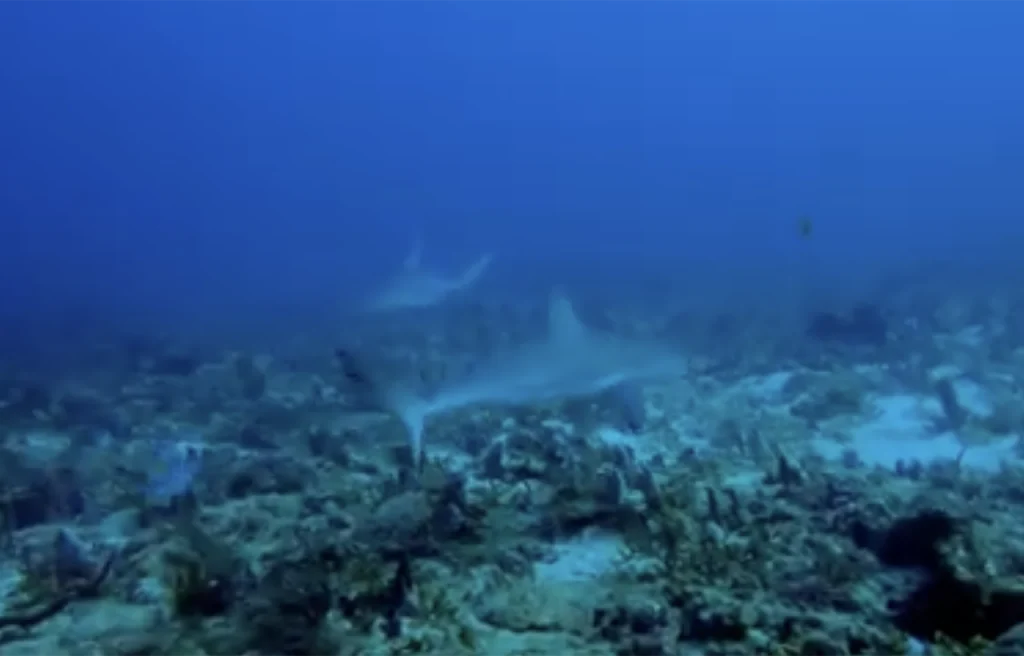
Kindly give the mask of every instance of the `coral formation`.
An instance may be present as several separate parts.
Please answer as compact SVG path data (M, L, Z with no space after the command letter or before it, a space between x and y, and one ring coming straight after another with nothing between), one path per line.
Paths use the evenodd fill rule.
M263 354L200 354L187 346L132 345L132 366L117 375L5 380L0 413L6 435L0 449L0 654L44 653L170 654L633 654L638 655L1007 654L1020 652L1024 614L1024 532L1019 521L1024 477L1012 439L1021 430L1020 391L1006 381L1023 363L951 368L940 339L900 332L869 307L843 323L816 317L814 333L826 346L801 344L788 355L709 358L684 377L606 394L509 407L478 405L429 418L423 458L412 457L397 423L373 399L374 386L397 370L418 371L423 389L439 389L455 368L471 366L473 354L443 351L443 332L426 347L414 339L372 346L372 364L351 349L322 348L307 370ZM913 361L864 347L916 341L923 356Z

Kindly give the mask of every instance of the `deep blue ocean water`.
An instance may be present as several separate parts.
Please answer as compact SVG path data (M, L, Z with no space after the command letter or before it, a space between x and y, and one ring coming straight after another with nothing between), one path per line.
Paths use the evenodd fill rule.
M331 322L398 266L418 239L432 265L455 270L483 251L496 255L484 289L495 296L565 284L622 297L677 293L739 305L794 293L860 300L892 279L927 279L940 286L1015 286L1021 281L1024 151L1024 4L988 2L627 2L39 3L0 4L0 312L9 336L42 324L134 325L198 333L215 324L227 330ZM806 218L814 226L810 240L801 237L797 224Z

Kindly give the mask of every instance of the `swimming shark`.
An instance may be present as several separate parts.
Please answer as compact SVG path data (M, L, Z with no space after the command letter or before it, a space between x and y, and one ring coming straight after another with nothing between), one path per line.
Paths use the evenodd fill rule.
M489 405L513 407L621 392L626 402L635 402L635 392L638 385L684 376L687 370L687 360L680 351L654 341L630 339L592 330L580 321L571 303L565 295L557 291L551 295L548 313L548 333L544 339L505 350L475 363L466 374L442 382L429 394L417 394L416 386L399 382L379 383L351 358L342 358L346 376L373 394L378 409L397 416L405 426L414 455L421 459L424 424L429 417L468 407Z
M490 254L484 254L460 275L451 277L440 273L423 269L421 265L422 244L417 242L412 251L405 259L401 270L368 303L367 310L373 312L383 312L414 308L420 308L438 305L453 294L470 287L486 272L493 258Z

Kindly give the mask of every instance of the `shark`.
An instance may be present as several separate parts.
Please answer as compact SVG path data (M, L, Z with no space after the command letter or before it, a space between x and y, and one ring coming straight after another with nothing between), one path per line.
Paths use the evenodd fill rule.
M401 270L380 290L375 294L368 304L367 310L371 312L384 312L415 308L422 308L438 305L457 292L470 288L482 277L489 267L493 259L491 254L483 254L460 275L451 276L424 269L421 264L422 254L422 244L417 242L403 263Z
M400 383L380 384L353 358L342 352L343 368L348 379L358 383L373 396L377 408L399 418L404 425L414 455L422 461L424 426L428 418L461 409L477 406L519 407L555 401L591 397L607 393L622 398L626 405L635 404L640 385L683 377L688 371L687 359L681 351L656 341L627 338L591 329L580 320L572 304L562 292L556 291L550 297L548 312L548 332L544 338L502 351L474 363L467 373L442 382L429 394L418 394L415 385Z

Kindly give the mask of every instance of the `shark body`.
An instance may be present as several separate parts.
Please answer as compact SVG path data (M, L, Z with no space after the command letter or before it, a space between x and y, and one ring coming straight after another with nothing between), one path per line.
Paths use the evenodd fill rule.
M627 392L623 397L632 396L638 385L685 375L687 363L681 353L658 343L624 338L592 331L580 321L568 299L557 293L552 296L549 308L549 333L546 339L511 349L477 363L468 374L445 383L428 397L421 397L402 385L390 385L376 388L380 408L398 416L406 427L413 452L421 455L424 424L427 418L455 410L479 405L520 406L591 396L607 392Z
M470 287L486 272L493 258L488 254L483 255L459 276L449 276L438 272L425 270L421 265L422 246L417 244L404 262L402 270L370 300L366 310L373 312L384 312L438 305L455 293Z

